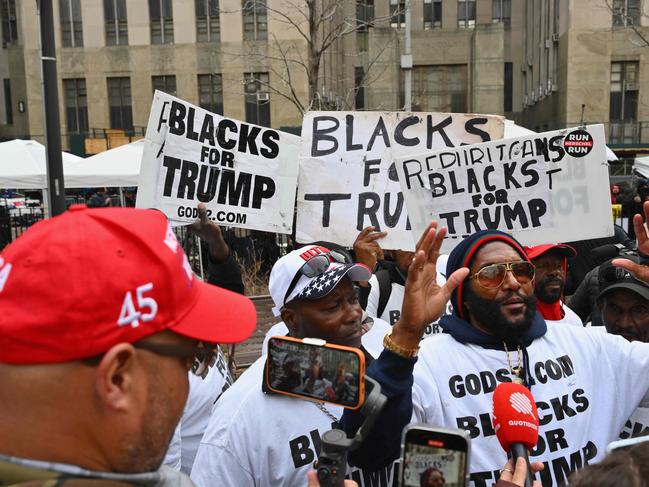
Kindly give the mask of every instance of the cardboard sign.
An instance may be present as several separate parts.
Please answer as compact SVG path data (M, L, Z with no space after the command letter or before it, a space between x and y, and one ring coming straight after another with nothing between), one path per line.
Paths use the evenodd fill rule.
M292 233L300 137L216 115L163 92L156 91L147 128L138 192L137 206L159 208L174 222L194 222L198 216L197 203L206 203L209 218L217 224L280 233Z
M435 220L449 229L442 250L447 253L462 239L478 230L497 229L510 233L525 246L612 236L613 228L610 205L604 129L601 124L578 129L567 129L399 158L396 163L400 181L412 225L412 240L417 241L430 221Z
M486 115L431 113L377 112L311 112L304 116L298 192L296 234L297 240L304 243L321 240L332 241L342 245L351 246L361 230L371 224L381 231L388 230L388 236L380 242L384 249L413 249L414 245L409 234L410 228L402 195L393 163L397 156L499 139L503 136L504 122L502 117Z

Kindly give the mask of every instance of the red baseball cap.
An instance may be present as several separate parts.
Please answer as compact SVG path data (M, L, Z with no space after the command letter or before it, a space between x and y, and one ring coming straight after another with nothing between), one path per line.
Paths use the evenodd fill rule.
M564 257L573 257L577 255L576 250L571 246L565 244L559 243L555 243L553 244L545 244L534 246L525 246L524 248L526 253L530 260L535 259L539 257L543 254L551 250L555 251Z
M124 342L132 343L159 332L169 330L192 339L214 343L236 343L250 336L257 324L254 304L244 296L204 283L194 276L186 256L163 214L159 211L128 208L107 208L89 209L82 205L73 205L67 212L36 224L6 248L0 258L0 362L18 364L64 362L101 354L116 344Z

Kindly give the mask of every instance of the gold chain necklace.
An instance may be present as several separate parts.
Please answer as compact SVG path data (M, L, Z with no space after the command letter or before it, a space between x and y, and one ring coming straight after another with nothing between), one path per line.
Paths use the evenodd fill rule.
M512 378L512 382L520 384L524 384L524 380L521 376L523 371L521 364L521 351L520 344L517 348L517 366L513 367L512 363L510 358L509 351L505 342L503 342L504 347L509 368L513 376Z

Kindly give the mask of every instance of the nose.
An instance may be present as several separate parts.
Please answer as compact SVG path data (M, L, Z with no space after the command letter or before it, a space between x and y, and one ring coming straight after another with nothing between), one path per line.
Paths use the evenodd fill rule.
M348 322L355 322L361 319L362 313L362 309L358 301L354 302L345 302L345 316Z
M518 290L521 286L517 279L515 277L511 269L507 269L503 283L501 284L501 288L516 290Z

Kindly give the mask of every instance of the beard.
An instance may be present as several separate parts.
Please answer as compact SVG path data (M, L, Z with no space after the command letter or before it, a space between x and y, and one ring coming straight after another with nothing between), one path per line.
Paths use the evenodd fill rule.
M532 325L536 312L536 300L534 295L528 296L513 292L498 301L490 299L483 298L475 294L468 285L466 288L466 303L470 306L471 314L475 317L480 316L478 321L482 328L490 334L498 339L509 343L518 342L525 333ZM524 301L525 307L525 311L523 317L517 321L512 321L506 318L500 307L502 303L515 295Z
M118 458L118 468L120 473L132 473L151 472L156 470L161 466L183 410L173 410L170 404L170 395L174 393L154 371L148 386L148 395L147 400L149 407L143 422L138 437L130 438L125 442L123 450Z
M553 304L561 298L565 284L563 279L553 276L546 276L541 280L536 282L535 289L535 295L540 301L546 304ZM560 287L555 291L548 291L548 284L560 283Z

